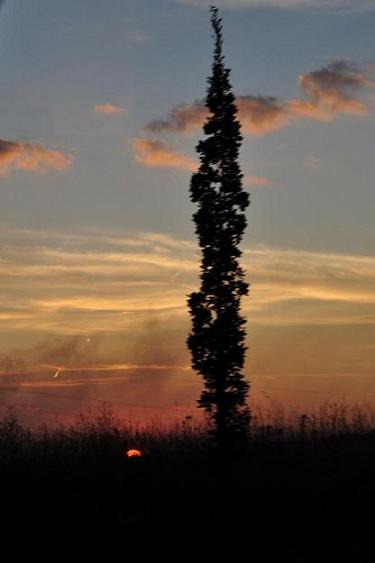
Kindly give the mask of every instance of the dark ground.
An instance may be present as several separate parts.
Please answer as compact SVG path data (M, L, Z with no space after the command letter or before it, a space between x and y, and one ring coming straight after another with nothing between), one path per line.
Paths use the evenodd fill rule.
M40 546L52 538L57 551L72 540L89 541L91 549L101 542L117 546L124 553L136 547L143 554L152 547L154 553L179 562L191 549L198 560L205 559L210 561L229 550L231 560L321 562L375 562L374 522L375 490L375 431L351 432L328 436L279 436L274 433L254 437L247 449L219 454L199 436L193 434L168 437L126 436L118 431L72 432L33 437L16 426L2 437L0 462L1 526L3 540L15 532L22 545L23 538L40 538ZM142 443L144 457L128 459L122 453L135 442Z

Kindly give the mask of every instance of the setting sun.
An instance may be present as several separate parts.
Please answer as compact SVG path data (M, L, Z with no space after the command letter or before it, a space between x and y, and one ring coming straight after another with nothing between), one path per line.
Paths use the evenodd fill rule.
M140 457L143 455L141 451L142 450L136 449L127 449L125 453L126 457L131 458L136 457Z

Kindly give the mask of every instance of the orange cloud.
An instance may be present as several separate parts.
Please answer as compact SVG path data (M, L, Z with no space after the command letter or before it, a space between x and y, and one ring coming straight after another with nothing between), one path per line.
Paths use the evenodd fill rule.
M239 118L241 122L243 131L250 134L257 135L270 131L278 130L286 124L289 118L288 108L284 104L273 97L261 96L238 96L237 101L239 113ZM170 132L189 132L201 128L204 122L209 117L209 112L203 101L198 100L191 104L182 104L174 107L165 119L151 121L146 127L146 130L156 133L165 131Z
M65 169L71 165L73 161L73 155L66 155L60 151L47 149L35 144L4 140L0 139L0 175L5 175L14 170L21 170L44 174L51 169L61 171Z
M270 185L270 180L262 176L247 175L245 176L244 177L244 184L247 186L266 186Z
M209 115L209 113L204 101L197 100L192 104L181 104L173 108L165 119L151 121L145 128L147 130L156 133L164 131L179 132L186 132L200 128Z
M285 104L274 97L262 96L240 96L236 99L239 112L239 119L241 123L243 132L248 134L259 135L269 132L281 129L287 124L290 118L288 108Z
M371 88L375 85L367 78L365 70L346 61L335 61L320 69L300 76L299 81L300 86L305 95L306 99L293 99L284 101L272 96L257 95L259 96L243 95L237 97L238 115L244 134L260 135L285 128L293 119L311 119L326 122L331 122L340 114L365 115L369 112L366 103L360 98L360 94L367 88ZM203 100L197 100L192 104L181 104L174 107L164 119L153 120L146 126L146 130L156 133L165 132L172 132L179 133L188 132L201 128L209 114L208 110Z
M366 105L358 96L362 89L368 87L373 87L373 83L367 78L363 70L353 64L343 60L335 61L320 69L300 76L299 81L301 87L308 98L307 106L314 107L322 111L321 115L325 115L333 117L337 114L343 113L355 115L366 115L368 112Z
M149 167L158 167L173 168L183 170L194 171L197 167L197 163L191 158L180 154L168 147L166 143L160 140L155 140L143 138L138 138L133 140L133 147L136 159L139 163Z
M335 115L331 112L319 106L314 103L308 101L297 99L293 99L288 102L288 110L291 116L293 116L296 118L302 118L315 120L325 122L331 122L335 119Z
M125 112L125 108L113 104L107 103L103 103L105 104L95 104L95 113L101 115L117 115L121 114Z

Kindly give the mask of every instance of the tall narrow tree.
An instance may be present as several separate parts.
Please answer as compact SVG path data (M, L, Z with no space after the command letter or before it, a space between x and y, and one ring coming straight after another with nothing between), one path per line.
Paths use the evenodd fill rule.
M192 321L192 330L187 339L187 344L192 356L192 367L202 375L205 387L198 402L199 406L205 409L212 424L212 432L217 445L227 445L243 439L249 431L250 413L247 403L249 384L242 373L245 357L245 319L240 313L241 297L248 294L248 284L245 280L245 274L239 263L241 252L238 246L241 241L246 225L245 210L249 204L249 195L242 188L242 174L238 163L239 151L242 139L234 97L229 79L231 71L225 67L223 52L222 23L216 7L210 7L214 43L212 74L209 78L206 103L210 113L203 129L206 136L196 147L200 160L199 170L192 175L190 187L190 198L199 207L193 216L196 232L202 253L200 290L189 295L188 304Z

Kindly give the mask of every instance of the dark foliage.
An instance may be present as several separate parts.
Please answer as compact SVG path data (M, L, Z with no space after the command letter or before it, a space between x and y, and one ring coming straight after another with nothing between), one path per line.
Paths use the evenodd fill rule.
M193 216L202 253L200 290L189 295L188 304L192 320L192 331L188 338L187 343L192 355L192 367L203 376L205 388L198 403L207 412L212 423L214 438L218 444L225 445L240 441L247 435L250 421L250 413L246 402L249 386L242 373L245 355L245 320L240 313L240 298L248 293L248 284L245 280L245 274L238 261L241 253L238 247L246 226L245 210L249 203L249 197L242 187L242 175L238 161L240 144L242 140L234 97L229 79L230 70L225 68L222 50L222 24L215 7L211 9L211 20L215 41L212 75L208 80L209 84L206 101L210 115L204 127L206 138L198 143L197 148L200 158L200 168L192 176L190 188L191 200L199 207Z

